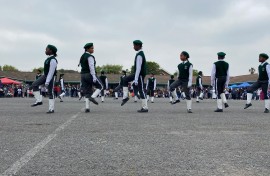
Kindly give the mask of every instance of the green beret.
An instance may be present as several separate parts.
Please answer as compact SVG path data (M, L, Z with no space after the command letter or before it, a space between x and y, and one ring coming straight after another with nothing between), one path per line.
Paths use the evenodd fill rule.
M87 43L86 45L85 43L84 49L89 48L93 46L93 43Z
M57 52L57 48L54 46L49 44L47 47L48 48L53 52L56 53Z
M188 58L190 57L188 52L184 51L180 54L182 54Z
M262 53L258 56L260 57L264 57L262 58L268 59L269 57L267 54L263 53Z
M142 41L138 40L133 41L133 44L138 45L142 45L143 44Z
M226 54L227 53L221 52L217 53L218 56L224 57Z

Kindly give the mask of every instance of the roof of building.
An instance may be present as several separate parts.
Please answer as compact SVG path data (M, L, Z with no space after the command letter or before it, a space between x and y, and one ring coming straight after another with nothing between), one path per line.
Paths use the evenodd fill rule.
M0 77L6 77L10 78L14 80L31 82L35 80L35 77L36 73L32 72L9 71L8 71L0 71ZM250 75L246 75L234 76L230 78L230 84L235 84L245 82L253 82L257 80L258 76L257 74L248 74ZM66 82L75 83L79 83L80 81L80 73L75 72L77 73L65 73L64 77L65 81ZM121 74L107 74L106 76L108 77L109 83L118 83L120 79ZM167 83L170 78L170 76L166 75L167 76L161 75L156 75L157 83L160 84L167 84ZM210 76L203 76L203 84L206 85L210 85L211 81L211 80ZM193 83L195 83L196 77L193 77ZM148 77L150 76L146 76L146 80ZM59 75L58 73L58 77L59 79Z

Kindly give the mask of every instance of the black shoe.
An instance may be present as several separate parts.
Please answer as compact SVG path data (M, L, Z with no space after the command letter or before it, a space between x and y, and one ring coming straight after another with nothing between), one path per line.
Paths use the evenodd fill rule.
M218 109L218 108L213 112L223 112L223 109Z
M60 101L61 102L63 102L62 98Z
M134 101L134 103L137 103L137 101Z
M199 97L200 100L203 100L203 98Z
M187 97L182 97L182 100L185 100L186 98Z
M181 100L177 100L172 103L173 105L181 102L179 101Z
M195 101L198 103L200 103L200 101Z
M36 103L30 106L33 107L38 106L43 104L43 102L40 102Z
M129 100L128 96L127 98L123 99L121 105L122 106L128 102Z
M118 98L115 98L115 100L118 100Z
M252 104L250 103L245 105L244 109L246 109L252 106Z
M82 95L79 99L79 102L82 98Z
M265 108L264 114L265 113L269 113L269 109Z
M50 110L46 113L49 114L54 113L54 110Z
M142 107L142 109L137 111L137 112L142 113L147 113L148 111L148 109L143 109Z
M96 105L98 105L98 103L94 98L90 97L89 100L90 101Z
M171 104L174 102L170 101L170 105Z
M90 111L90 109L85 109L85 113L89 113Z
M150 102L153 103L155 102Z
M104 101L101 102L104 103Z
M187 110L188 113L192 113L192 110L190 109Z
M224 104L225 108L228 108L229 107L228 103L226 103Z

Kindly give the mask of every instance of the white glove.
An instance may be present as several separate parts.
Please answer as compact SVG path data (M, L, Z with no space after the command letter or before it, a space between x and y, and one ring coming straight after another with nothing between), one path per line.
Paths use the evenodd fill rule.
M49 83L45 83L45 88L48 89Z
M137 87L138 84L138 80L135 80L134 83Z

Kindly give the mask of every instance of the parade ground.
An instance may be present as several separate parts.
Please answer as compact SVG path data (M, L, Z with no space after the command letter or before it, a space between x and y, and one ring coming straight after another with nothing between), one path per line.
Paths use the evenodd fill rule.
M8 98L0 100L0 176L14 175L19 176L122 176L168 176L172 175L187 176L270 176L270 114L264 114L264 101L253 101L253 105L250 109L244 110L244 101L229 100L230 107L222 113L214 113L217 103L213 100L205 100L200 103L193 102L193 114L186 114L186 105L184 101L176 105L170 105L167 99L155 99L155 103L149 105L149 113L141 114L135 112L140 108L140 103L134 103L131 99L124 107L120 106L121 100L106 99L104 103L97 106L91 104L91 113L84 113L84 102L77 99L66 98L62 104L57 98L54 114L46 114L49 102L45 98L43 106L35 107L29 107L35 100L30 98Z

